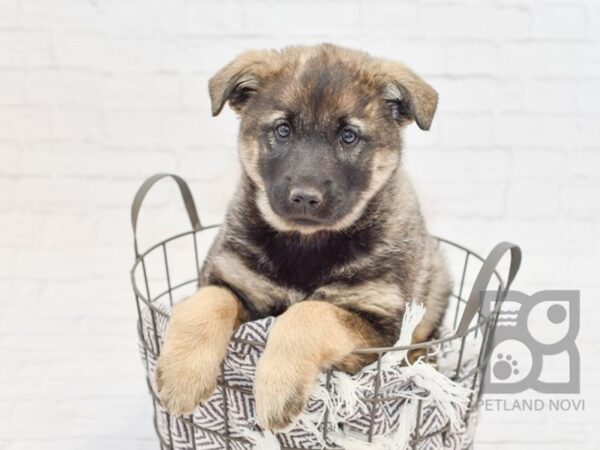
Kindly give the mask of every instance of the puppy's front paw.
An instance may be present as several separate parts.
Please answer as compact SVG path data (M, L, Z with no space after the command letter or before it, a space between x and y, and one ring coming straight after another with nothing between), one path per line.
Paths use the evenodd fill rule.
M196 407L207 400L215 390L221 362L223 361L238 313L237 300L227 291L221 288L209 286L201 289L193 296L175 306L167 328L166 338L158 362L156 377L159 398L167 410L173 414L180 415L191 413Z
M289 426L302 412L307 404L318 374L318 367L309 363L295 362L279 358L262 357L257 367L254 391L256 403L256 412L259 424L264 428L273 431L281 430Z
M214 357L201 353L205 352L191 353L186 356L170 351L163 351L159 359L156 374L156 380L158 391L158 395L164 407L171 413L175 415L182 415L191 413L199 405L203 403L211 396L215 389L219 368L219 362Z

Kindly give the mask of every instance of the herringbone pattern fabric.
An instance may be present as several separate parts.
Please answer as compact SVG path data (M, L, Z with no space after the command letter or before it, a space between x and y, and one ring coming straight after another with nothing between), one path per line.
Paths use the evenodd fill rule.
M225 448L225 434L230 436L230 449L241 450L255 448L248 438L248 431L258 430L254 417L254 401L252 390L256 364L262 352L262 347L239 342L235 338L265 343L275 318L266 318L244 324L238 329L229 345L228 351L223 367L223 380L228 388L219 387L206 404L197 408L193 415L194 426L180 418L170 417L157 400L157 427L163 441L175 450L210 449L216 450ZM311 429L303 419L287 432L277 434L277 438L283 448L306 449L317 449L340 446L336 437L341 432L365 439L372 426L374 436L392 436L405 416L406 398L428 394L409 379L398 375L402 369L397 372L382 372L379 394L384 397L401 396L405 398L380 402L374 411L371 403L359 401L354 409L335 425L330 425L327 439L323 439L322 428ZM475 424L473 419L459 430L440 431L448 425L448 419L435 404L425 402L422 411L419 432L421 436L433 435L417 444L419 450L453 449L462 450L470 448ZM141 335L147 344L149 351L142 351L142 357L147 365L149 378L153 381L158 349L162 343L167 320L158 316L153 318L151 312L145 311L141 325ZM351 378L358 383L361 397L373 397L376 373L374 366L370 366ZM325 410L325 401L318 395L312 395L304 417L321 418ZM338 396L336 383L332 383L330 391L331 398ZM471 367L476 363L468 358L464 364ZM324 375L321 380L324 387Z

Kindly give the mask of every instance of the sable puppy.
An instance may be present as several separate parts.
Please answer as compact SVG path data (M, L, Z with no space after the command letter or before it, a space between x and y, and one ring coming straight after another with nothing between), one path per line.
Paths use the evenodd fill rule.
M429 129L437 104L437 92L404 65L328 44L312 47L293 47L278 51L249 51L239 56L209 80L213 116L218 114L227 102L240 116L239 151L243 173L224 223L201 272L199 292L175 307L159 362L157 382L160 396L168 410L178 414L189 413L213 393L219 368L233 330L243 321L273 315L278 316L257 369L255 391L258 419L265 428L276 430L286 427L303 410L319 371L332 366L353 373L371 360L352 351L365 346L390 346L397 340L406 303L414 299L424 302L428 313L413 335L415 342L425 341L436 332L446 308L451 286L442 257L426 229L412 185L401 168L403 127L414 121L421 129Z

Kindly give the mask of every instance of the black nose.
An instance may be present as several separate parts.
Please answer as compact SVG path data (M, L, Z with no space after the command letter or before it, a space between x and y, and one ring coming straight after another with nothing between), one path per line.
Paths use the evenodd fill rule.
M323 200L323 196L320 192L313 188L307 187L297 187L292 189L290 193L289 200L294 206L302 207L307 209L316 208Z

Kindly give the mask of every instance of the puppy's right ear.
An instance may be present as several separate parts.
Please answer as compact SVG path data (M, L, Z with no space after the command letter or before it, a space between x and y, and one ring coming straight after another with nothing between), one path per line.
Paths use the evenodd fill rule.
M271 51L248 51L241 54L215 74L209 81L209 92L211 101L212 115L215 116L219 114L226 102L229 102L230 107L237 112L240 113L248 99L256 92L261 82L273 69L275 53Z

